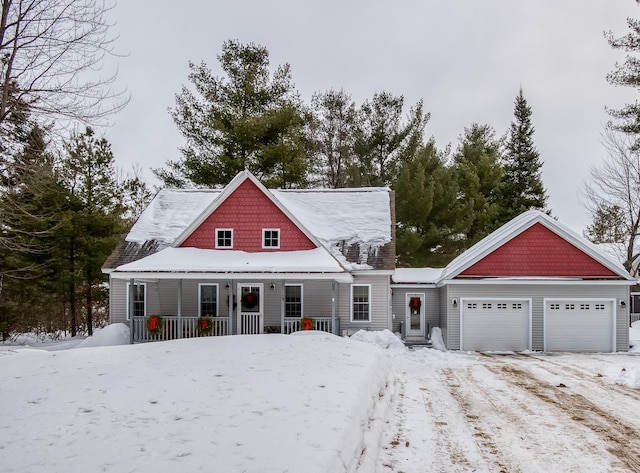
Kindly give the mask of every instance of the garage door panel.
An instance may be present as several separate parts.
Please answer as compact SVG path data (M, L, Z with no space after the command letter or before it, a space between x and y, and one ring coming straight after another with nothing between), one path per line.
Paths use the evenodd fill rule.
M497 300L467 300L463 302L462 311L462 335L461 346L463 350L494 351L522 351L529 348L530 323L528 301L508 301L496 299Z
M596 352L608 352L613 351L613 324L614 308L612 302L604 300L560 301L553 300L545 302L545 350L550 351Z

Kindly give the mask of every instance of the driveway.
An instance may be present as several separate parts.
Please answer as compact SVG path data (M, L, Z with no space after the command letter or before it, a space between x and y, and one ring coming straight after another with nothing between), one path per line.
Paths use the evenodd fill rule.
M426 349L394 355L395 367L398 373L385 430L378 457L377 472L547 472L617 472L640 471L640 389L633 387L640 379L629 380L629 376L640 378L640 357L627 354L556 354L441 353Z

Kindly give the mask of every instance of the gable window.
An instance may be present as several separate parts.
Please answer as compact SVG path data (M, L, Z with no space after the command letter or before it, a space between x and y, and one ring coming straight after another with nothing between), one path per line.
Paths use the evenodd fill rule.
M133 285L133 313L134 317L146 317L146 283L139 283ZM128 282L127 287L126 308L127 320L130 320L131 316L130 311L130 285Z
M216 235L215 248L233 248L233 229L216 229Z
M262 229L263 237L263 248L272 248L276 249L280 248L280 229Z
M285 285L285 317L294 317L301 318L303 314L303 307L302 300L303 288L301 284L292 285Z
M199 317L216 317L218 314L218 284L199 284Z
M370 321L370 301L371 285L351 285L351 321L358 322L366 321L366 322Z

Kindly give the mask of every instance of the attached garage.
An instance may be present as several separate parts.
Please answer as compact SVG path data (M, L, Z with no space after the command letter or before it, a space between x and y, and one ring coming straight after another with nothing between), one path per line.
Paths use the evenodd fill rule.
M531 301L526 299L481 299L461 299L461 350L487 351L523 351L531 348Z
M615 331L615 300L609 299L544 299L544 311L545 351L598 352L611 352L616 350Z

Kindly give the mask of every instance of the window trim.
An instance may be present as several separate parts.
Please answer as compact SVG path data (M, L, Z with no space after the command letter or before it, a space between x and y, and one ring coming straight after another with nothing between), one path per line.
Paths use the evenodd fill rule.
M262 231L262 248L265 249L280 249L281 235L280 228L263 228ZM277 232L277 245L275 246L267 246L266 243L266 232Z
M127 281L126 286L126 299L125 297L126 304L125 308L126 320L131 320L130 307L130 287L131 283ZM133 284L136 286L143 286L144 302L143 317L146 317L147 313L147 283L141 282Z
M234 233L233 228L216 228L215 231L215 248L230 249L234 248L233 247L234 239ZM223 232L224 231L229 231L231 234L231 241L229 246L225 246L219 245L219 238L218 236L219 232Z
M304 291L303 284L301 283L286 283L285 286L285 301L284 316L289 318L295 318L297 319L299 317L289 316L289 317L285 314L287 314L286 306L287 304L286 295L286 288L289 287L300 287L300 319L304 318Z
M353 323L371 323L372 317L371 311L372 305L371 297L372 293L371 289L372 285L370 284L351 284L350 289L350 321ZM366 287L368 293L367 297L368 315L368 320L354 320L354 287Z
M206 316L202 314L202 286L210 286L215 287L216 300L215 304L215 308L216 314L214 315L207 315L213 317L217 317L219 314L220 305L219 296L219 283L198 283L198 297L197 301L198 311L198 317Z

